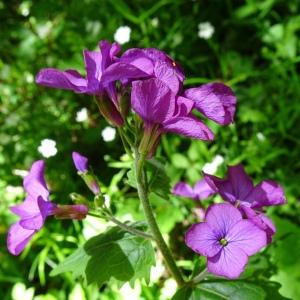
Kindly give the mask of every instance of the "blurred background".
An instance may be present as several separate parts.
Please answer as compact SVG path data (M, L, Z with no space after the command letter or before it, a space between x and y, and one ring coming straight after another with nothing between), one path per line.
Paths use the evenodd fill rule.
M79 69L84 75L82 49L94 50L101 39L122 43L122 50L133 47L154 47L166 51L185 69L187 87L218 80L227 83L235 92L239 101L235 124L223 128L210 123L217 137L213 143L194 141L173 135L164 137L158 151L158 156L167 157L167 171L171 179L171 186L182 178L193 185L201 176L201 169L223 177L228 164L243 163L255 182L268 178L283 184L288 201L286 206L267 209L276 224L277 232L274 241L262 254L259 263L266 271L260 276L279 283L281 295L293 299L300 299L300 203L300 82L299 78L300 48L299 36L300 28L299 1L265 0L231 1L145 0L127 1L123 0L9 1L0 0L0 7L0 248L0 299L26 300L137 299L169 299L176 287L174 281L168 277L161 265L161 259L158 254L156 267L152 270L150 286L138 281L133 288L126 284L121 288L113 281L103 287L87 286L79 279L73 279L70 273L51 278L48 272L88 238L104 230L108 225L88 218L84 222L47 220L47 226L37 234L28 248L17 259L6 251L6 231L16 219L7 208L23 200L22 179L34 160L46 159L47 181L52 192L52 199L60 203L70 203L69 193L76 192L91 197L87 189L78 177L72 163L70 153L75 150L89 157L116 214L122 220L143 220L135 192L126 187L126 169L130 165L123 154L120 139L100 116L91 98L67 91L42 88L34 83L34 78L39 69L46 67ZM173 197L167 200L158 197L152 199L161 227L166 236L171 236L173 253L187 273L191 270L195 255L186 248L182 238L189 225L199 219L199 206L191 200Z

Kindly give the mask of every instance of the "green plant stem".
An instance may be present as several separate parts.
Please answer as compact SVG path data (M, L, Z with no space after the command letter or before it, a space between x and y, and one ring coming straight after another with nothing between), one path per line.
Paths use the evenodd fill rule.
M118 220L112 216L106 216L107 219L118 226L119 227L132 234L138 236L148 239L154 240L154 238L152 235L142 231L134 228ZM88 215L99 218L103 219L103 217L102 217L97 214L89 212Z
M134 157L135 155L135 169L137 185L138 194L141 201L146 219L151 232L157 245L163 256L168 269L176 281L179 286L181 286L185 284L182 276L166 243L163 238L153 213L151 205L149 201L146 181L144 172L143 172L145 157L140 155L137 148L135 148Z
M194 277L191 281L192 284L198 284L199 282L203 281L204 278L207 277L208 273L206 267L204 270Z

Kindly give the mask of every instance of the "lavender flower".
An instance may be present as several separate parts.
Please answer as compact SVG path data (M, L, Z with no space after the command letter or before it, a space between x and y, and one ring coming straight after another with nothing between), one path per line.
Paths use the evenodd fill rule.
M89 189L96 195L98 195L101 191L99 186L98 181L94 174L92 172L88 170L88 158L84 156L77 152L73 152L72 154L72 158L75 166L79 174L85 182Z
M21 205L10 207L11 211L20 217L20 220L11 226L8 232L7 243L8 250L14 255L19 255L31 239L35 233L39 231L43 226L47 217L51 215L57 215L61 214L61 208L56 204L49 201L49 192L44 179L44 161L40 160L33 164L29 173L25 178L23 184L27 195L25 200ZM65 218L77 219L81 219L86 216L88 209L85 205L70 205L68 206L64 206Z
M265 206L281 205L286 203L286 201L282 187L277 183L270 180L266 180L254 186L252 181L245 172L245 171L242 165L235 166L228 167L228 177L225 179L221 179L212 175L204 174L205 179L210 186L225 200L238 207L243 214L261 228L267 232L268 242L271 242L272 236L276 230L271 220L261 213L261 209Z
M127 84L133 80L153 78L159 78L164 83L176 94L181 89L184 78L183 72L176 62L165 53L155 48L147 48L143 49L133 48L126 51L117 62L108 67L103 74L103 81L108 83L120 80L123 84Z
M193 101L177 95L166 85L161 80L154 78L141 81L134 81L132 85L131 102L133 110L144 120L144 136L141 142L140 151L151 155L153 152L159 140L160 135L165 132L171 132L193 138L204 140L212 140L214 136L210 129L202 122L194 116L191 112L194 106L194 102Z
M266 245L266 233L248 220L244 220L240 211L230 204L223 203L210 206L205 217L205 222L192 225L186 233L185 240L187 246L197 253L207 257L207 267L208 271L216 275L224 276L230 279L237 279L243 271L248 261L248 257L255 254Z
M196 183L194 187L191 186L184 182L178 182L174 187L172 191L173 194L176 195L184 197L190 198L197 201L205 199L215 194L215 192L207 183L205 179L201 179Z
M96 96L99 108L104 117L114 125L119 126L123 125L123 120L119 112L119 103L115 85L114 82L104 84L102 78L103 73L106 68L117 60L116 55L120 50L120 46L116 43L111 44L104 40L99 42L100 51L90 51L84 50L83 53L85 62L86 78L82 77L76 70L67 70L63 71L51 68L47 68L40 70L36 77L36 82L41 85L54 88L71 90L76 93L83 93Z

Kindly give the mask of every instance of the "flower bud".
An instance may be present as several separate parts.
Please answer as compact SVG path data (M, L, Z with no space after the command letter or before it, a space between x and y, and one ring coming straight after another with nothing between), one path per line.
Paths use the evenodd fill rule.
M89 171L85 173L78 173L82 178L90 190L96 195L101 193L100 187L98 183L98 180L94 174Z

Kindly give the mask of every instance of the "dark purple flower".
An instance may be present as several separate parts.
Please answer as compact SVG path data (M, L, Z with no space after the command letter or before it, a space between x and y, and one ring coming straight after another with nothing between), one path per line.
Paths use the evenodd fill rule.
M195 88L191 88L184 91L183 96L194 101L195 103L195 109L196 109L209 119L210 119L221 125L227 125L233 122L236 106L236 98L232 90L227 86L221 83L208 83Z
M51 215L56 215L60 216L63 208L65 218L78 219L83 219L86 215L89 209L84 205L66 205L61 207L56 204L49 201L49 192L44 177L44 169L45 163L41 160L34 162L29 173L25 178L23 184L27 195L24 202L19 205L11 207L11 211L20 217L20 220L11 226L8 232L7 243L8 250L14 255L19 255L31 239L35 233L39 231L43 226L47 217Z
M92 172L88 170L88 158L84 156L77 152L73 152L72 154L72 158L75 166L80 175L85 182L89 189L96 195L100 193L100 189L97 178L96 177Z
M174 187L172 191L173 194L176 195L185 197L190 198L196 200L202 200L207 198L211 196L216 193L207 183L205 179L201 179L193 187L184 182L178 182Z
M210 206L205 217L205 222L192 225L186 233L185 240L187 246L197 253L207 257L207 267L208 271L216 275L223 276L232 279L238 278L243 271L248 261L248 257L255 254L266 245L266 233L250 221L243 219L240 211L230 204L223 203Z
M102 75L105 69L117 60L116 55L120 50L120 46L116 43L110 44L104 40L99 43L100 51L90 51L84 50L83 53L85 62L86 78L82 77L76 70L67 70L63 71L51 68L47 68L40 70L36 77L36 83L45 86L54 88L71 90L76 93L84 93L96 96L99 108L104 117L114 125L119 126L123 125L123 120L119 112L119 103L115 85L115 83L111 82L104 84L102 80Z
M103 82L113 82L119 79L124 85L134 80L153 78L158 78L163 82L176 94L181 88L184 77L183 72L176 62L163 52L154 48L148 48L142 49L134 48L126 51L117 62L108 67L103 74Z
M201 121L194 116L191 112L194 106L194 102L193 101L177 95L166 85L161 80L154 78L141 81L134 81L132 85L131 102L133 110L143 119L145 132L141 145L142 152L148 153L152 151L159 139L162 132L171 132L193 138L204 140L212 140L214 136L210 129Z
M210 186L225 200L238 207L244 214L248 218L254 222L258 226L266 231L268 236L268 242L271 242L271 238L275 231L275 227L267 217L261 213L261 209L265 206L281 205L286 203L286 201L282 187L277 183L270 180L266 180L254 186L252 181L245 172L245 171L242 165L238 165L236 166L232 166L228 168L228 176L224 179L219 178L212 175L204 174L205 179Z
M12 254L17 255L21 253L34 234L41 229L44 224L45 220L48 216L53 214L53 211L56 205L48 200L49 192L44 179L44 161L40 160L35 162L32 166L30 172L24 180L24 188L27 193L25 201L21 205L10 207L11 211L20 217L20 220L11 226L8 232L7 243L8 249Z
M84 156L79 153L74 151L72 154L72 158L75 166L77 170L78 171L84 173L88 171L88 158Z

